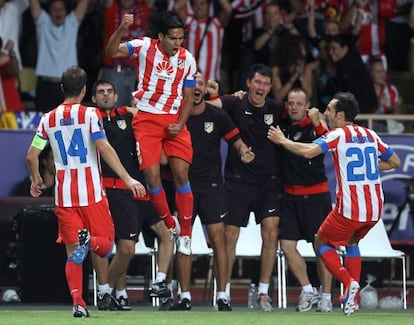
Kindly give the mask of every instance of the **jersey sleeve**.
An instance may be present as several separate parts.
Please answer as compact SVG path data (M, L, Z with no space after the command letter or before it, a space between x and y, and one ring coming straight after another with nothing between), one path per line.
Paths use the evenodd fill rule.
M95 141L99 139L106 138L106 135L104 130L103 121L101 115L97 109L95 108L91 108L90 115L90 126L91 134L93 141Z

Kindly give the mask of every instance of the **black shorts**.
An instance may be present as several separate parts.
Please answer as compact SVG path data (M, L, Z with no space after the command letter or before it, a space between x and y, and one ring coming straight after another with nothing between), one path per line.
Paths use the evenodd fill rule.
M227 214L227 211L225 205L225 194L223 185L214 183L214 186L204 186L204 187L192 185L192 191L194 199L194 207L193 214L194 216L198 215L202 223L206 225L211 224L223 222Z
M112 189L107 188L106 191L110 209L114 223L115 229L115 240L124 239L137 241L139 233L142 231L143 224L151 226L163 220L157 214L150 201L142 201L134 199L130 190Z
M228 181L225 183L226 197L226 205L228 209L228 214L225 220L225 224L241 227L246 227L250 216L250 212L254 212L256 223L259 224L264 218L271 217L280 217L280 204L282 189L281 182L274 180L270 180L261 184L253 184L241 183L233 181Z
M282 202L279 228L280 227L279 239L296 240L304 239L309 242L313 242L318 229L322 222L330 212L332 209L332 205L330 193L326 191L326 193L307 195L293 195L285 193Z

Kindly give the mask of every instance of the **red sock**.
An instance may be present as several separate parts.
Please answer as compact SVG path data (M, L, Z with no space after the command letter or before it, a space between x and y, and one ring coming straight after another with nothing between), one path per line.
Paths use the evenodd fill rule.
M180 226L181 229L180 236L191 236L191 230L193 210L193 195L191 190L185 193L180 193L177 190L175 198Z
M82 264L75 264L71 257L67 259L65 269L65 273L70 293L72 297L73 303L75 305L80 305L84 307L86 306L86 302L82 299L83 291L82 293L83 287L82 288L83 280L83 271Z
M335 249L334 248L330 248L330 249L323 250L322 255L320 252L319 255L320 257L326 267L332 274L332 275L345 285L347 284L351 276L350 275L346 268L341 264L340 259ZM324 248L328 246L324 246L319 249L319 253L321 248Z
M352 247L347 247L345 258L345 265L352 278L359 282L360 280L361 271L362 263L359 248L358 246L350 246Z
M165 225L169 228L175 228L175 221L172 216L169 208L166 196L166 194L163 188L161 187L160 191L158 191L155 195L154 192L156 191L151 191L149 188L149 193L151 201L155 209L159 215L164 221Z
M112 243L108 238L104 237L95 236L91 236L90 242L90 246L91 250L95 252L98 255L102 257L106 257L112 252L112 248L113 244Z

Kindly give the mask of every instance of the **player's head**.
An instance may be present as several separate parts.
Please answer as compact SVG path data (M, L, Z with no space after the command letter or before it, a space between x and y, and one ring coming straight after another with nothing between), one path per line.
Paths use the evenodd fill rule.
M206 93L206 81L204 76L201 72L197 72L196 77L196 86L194 92L194 105L198 105L204 100Z
M359 113L359 106L358 102L353 94L348 92L338 92L328 104L324 114L331 129L337 127L342 127L347 124L353 123L357 114Z
M309 108L309 100L306 91L300 88L294 88L288 92L287 99L287 108L289 117L292 122L298 122L304 120L307 116L307 112Z
M273 77L271 69L267 66L263 64L254 64L251 68L247 78L248 97L251 104L255 106L260 106L264 105L265 100L271 89L272 83L272 77Z
M159 40L161 48L170 56L175 55L181 46L184 40L185 34L185 27L184 25L178 16L168 11L156 11L149 17L148 24L148 34L151 38L155 38Z
M113 109L118 98L118 96L114 85L110 82L106 80L101 79L96 81L93 85L92 90L92 102L96 105L98 109L109 112Z
M337 113L340 112L344 112L345 117L345 121L352 122L354 122L355 118L359 112L359 105L357 100L353 94L349 92L340 92L336 94L335 93L334 99L336 102L335 110Z
M62 82L61 87L65 98L77 97L81 95L85 96L84 95L86 88L87 76L85 71L79 67L75 66L72 66L65 71L62 75Z

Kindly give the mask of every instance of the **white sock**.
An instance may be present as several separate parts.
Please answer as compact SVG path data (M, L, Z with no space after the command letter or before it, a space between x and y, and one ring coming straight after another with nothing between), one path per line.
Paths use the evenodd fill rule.
M191 301L191 294L188 290L187 292L181 292L180 295L180 301L181 301L185 298Z
M321 293L321 299L331 301L331 294L329 293Z
M229 283L227 283L225 289L225 293L228 299L229 297L230 299L230 290L231 284Z
M225 292L223 291L217 291L217 300L220 299L227 299L227 296Z
M258 295L263 294L268 295L269 285L269 283L267 283L259 282L258 291Z
M161 272L157 272L156 278L155 282L161 282L165 280L166 278L166 273Z
M308 293L313 293L313 288L311 284L307 284L309 285L306 285L302 287L302 291Z
M108 283L102 285L100 284L98 284L98 290L99 292L104 294L106 293L111 294L112 292L112 287L111 289Z
M117 299L121 297L121 296L125 298L128 298L128 295L126 290L124 289L122 290L116 290L116 297Z

